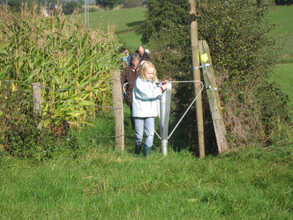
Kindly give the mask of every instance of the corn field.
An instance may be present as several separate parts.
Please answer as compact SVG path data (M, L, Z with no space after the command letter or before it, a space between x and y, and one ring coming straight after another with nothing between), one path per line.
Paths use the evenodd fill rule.
M111 70L119 68L121 58L118 50L120 46L113 34L100 31L95 31L87 29L74 20L74 16L70 17L66 17L61 14L50 17L42 17L38 12L36 8L29 12L24 6L20 14L11 13L7 7L3 5L0 9L0 87L6 81L11 81L10 85L11 93L23 89L25 93L32 89L26 85L36 82L41 82L42 88L42 126L48 128L57 126L65 119L72 127L77 127L85 123L88 117L93 116L98 112L102 110L105 105L111 105L111 88L110 84Z

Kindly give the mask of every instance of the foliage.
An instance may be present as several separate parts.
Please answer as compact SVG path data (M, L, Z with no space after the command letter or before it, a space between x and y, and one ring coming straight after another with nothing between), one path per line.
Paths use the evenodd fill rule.
M117 5L122 4L123 0L96 0L96 4L106 8L111 8L111 9L115 7Z
M63 3L63 8L62 6L63 12L66 15L71 14L76 10L80 10L81 8L81 4L75 1L69 1L71 2L67 2Z
M124 5L126 8L131 8L141 6L144 2L141 0L125 0Z
M266 8L261 5L257 5L243 0L229 1L219 0L211 4L207 3L198 5L199 16L199 37L208 41L213 59L213 64L216 71L217 81L224 107L224 116L226 127L228 128L230 145L237 146L251 142L259 141L266 143L271 141L271 135L275 127L276 121L283 123L288 120L287 99L277 87L268 82L269 75L276 60L274 42L269 35L272 26L265 21ZM149 0L148 5L148 12L147 19L141 29L144 42L149 42L154 60L161 76L176 79L192 79L189 21L189 5L187 0L176 1L158 0ZM177 117L179 117L192 98L193 91L191 86L177 87L175 102ZM195 112L191 112L184 123L185 131L176 139L193 139L196 132L195 123ZM208 145L214 146L214 142L210 138L213 134L207 102L205 99L205 124L207 128L206 140ZM277 105L264 101L264 97L269 97L273 100L279 100ZM187 141L187 145L193 144Z
M54 134L49 132L45 129L41 130L39 128L40 118L34 115L33 116L32 103L27 101L32 98L30 93L24 92L26 86L22 84L22 88L16 89L14 82L3 81L5 82L1 82L0 93L0 144L3 150L11 154L11 155L23 158L32 158L38 160L42 160L51 157L54 151L58 148L57 144L61 144L61 142L56 142L57 138Z
M41 82L42 88L42 97L43 101L42 106L43 111L42 116L42 127L47 128L56 129L65 120L73 127L85 123L88 116L92 116L101 110L103 105L111 105L111 88L109 82L111 75L110 71L119 67L120 56L118 51L119 45L111 34L108 34L101 31L92 31L84 28L72 19L70 21L61 15L54 17L41 17L35 12L24 11L20 14L14 14L1 8L0 13L0 23L1 27L0 36L1 53L0 60L0 80L16 80L15 85L16 89L20 87L22 83L30 84L34 82ZM31 88L27 87L25 91L31 93Z
M5 4L7 3L9 7L12 11L17 12L21 11L21 9L25 3L28 7L32 8L31 7L33 6L34 2L34 0L10 0L8 1L4 0L0 0L0 6L1 4Z
M293 0L275 0L277 6L278 5L292 5L293 4Z

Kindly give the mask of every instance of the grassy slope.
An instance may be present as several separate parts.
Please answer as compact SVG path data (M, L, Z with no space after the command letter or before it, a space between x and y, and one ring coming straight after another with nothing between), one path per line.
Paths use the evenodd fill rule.
M275 7L271 9L269 14L270 22L276 25L274 30L272 32L273 35L276 36L279 42L282 49L281 50L281 62L293 62L293 15L292 17L293 10L293 6L278 6L280 7Z
M278 64L275 69L272 79L280 85L282 89L289 97L289 108L291 117L293 120L293 24L293 6L284 6L280 7L275 7L270 10L269 18L270 16L270 22L274 23L276 26L272 33L275 37L279 38L280 46L282 46L281 54L281 58L280 62L284 64Z
M286 64L279 64L276 66L275 71L272 77L272 79L280 85L283 92L288 95L289 99L289 109L291 117L292 120L293 118L293 63L288 63Z
M141 23L145 18L145 14L148 9L140 7L140 8L123 9L111 11L99 11L90 13L90 28L101 28L105 30L109 27L116 32L119 32L118 37L120 41L124 44L126 48L132 50L136 49L140 44L141 46L140 36L133 31L137 25Z

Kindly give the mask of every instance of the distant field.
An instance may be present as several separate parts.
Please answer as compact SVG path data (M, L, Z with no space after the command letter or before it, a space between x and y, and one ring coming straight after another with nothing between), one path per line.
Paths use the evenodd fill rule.
M279 7L274 7L271 9L269 14L270 22L276 25L274 30L272 32L273 35L277 37L279 43L281 48L281 54L280 63L284 64L279 64L275 67L275 71L272 78L276 82L280 85L282 90L289 96L289 109L292 120L293 118L293 6L281 6Z
M134 27L145 19L145 14L147 9L142 7L137 8L125 9L124 9L104 11L99 11L90 13L90 27L95 28L102 27L100 28L106 29L109 25L114 27L115 32L119 32L128 30L134 28Z
M289 97L289 106L290 114L293 121L293 63L289 63L287 64L279 64L275 67L275 71L273 75L273 80L278 83L281 87L282 91L286 93Z
M99 11L90 13L90 28L99 28L105 30L110 29L117 33L119 39L124 45L127 49L133 50L137 48L141 43L140 36L133 30L144 20L147 9L143 7L136 8L124 9L115 10ZM83 19L83 14L81 14L81 18Z
M293 62L293 6L277 6L279 7L274 7L270 9L269 17L269 21L274 24L276 25L274 30L272 32L273 35L276 36L279 41L281 49L281 62Z

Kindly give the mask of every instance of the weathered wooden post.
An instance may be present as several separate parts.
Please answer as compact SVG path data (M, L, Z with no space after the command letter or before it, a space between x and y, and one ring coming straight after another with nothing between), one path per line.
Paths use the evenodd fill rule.
M121 151L124 151L124 117L123 108L122 89L120 79L120 72L119 70L115 70L113 71L112 72L112 88L113 106L114 110L115 126L115 145L116 147L121 149Z
M41 114L41 106L42 102L41 95L41 86L40 82L35 82L37 83L33 83L32 86L33 102L33 111L35 116L40 116Z
M192 50L193 72L194 80L199 81L201 80L199 65L198 48L198 30L196 10L196 0L189 0L190 4L190 9L191 31L191 38ZM197 120L198 137L200 158L201 158L205 157L204 136L203 115L202 105L201 86L199 83L195 83L194 88L195 86L195 94L199 96L196 102Z
M41 83L39 82L37 82L32 84L33 103L33 112L36 119L39 119L42 113L42 100ZM42 128L41 121L38 126L38 129L40 129Z
M216 137L218 149L218 152L221 153L227 150L228 150L228 144L226 138L226 130L222 114L220 100L217 87L216 82L214 71L212 64L212 61L209 48L207 42L205 41L199 41L199 49L201 60L201 64L204 65L209 64L209 67L206 67L202 69L203 73L203 76L207 90L208 100L211 113L213 121L214 129Z

